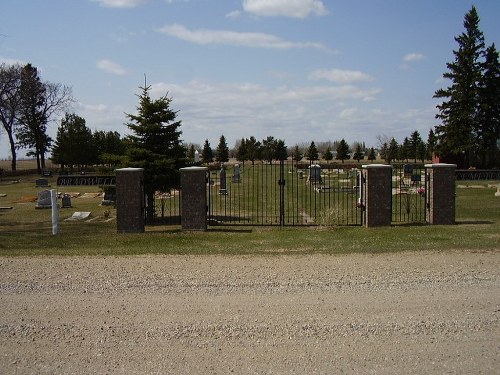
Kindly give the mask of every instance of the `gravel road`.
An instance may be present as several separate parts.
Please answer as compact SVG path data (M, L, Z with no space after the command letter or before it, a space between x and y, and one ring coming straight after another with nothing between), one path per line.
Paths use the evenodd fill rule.
M475 253L459 251L335 256L320 255L298 256L177 256L0 258L0 374L7 374L319 374L500 374L500 251Z

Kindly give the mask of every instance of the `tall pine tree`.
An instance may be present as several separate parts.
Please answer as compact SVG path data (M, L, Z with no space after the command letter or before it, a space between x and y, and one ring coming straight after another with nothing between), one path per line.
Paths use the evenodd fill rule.
M475 145L475 151L480 166L484 168L490 168L499 167L498 163L499 159L500 126L500 65L498 52L494 44L487 48L485 55L484 70L479 88L479 100L478 123L480 126L474 129Z
M445 89L438 89L433 97L444 100L437 106L438 110L436 117L442 123L436 127L436 133L438 140L438 153L442 156L451 155L456 160L463 156L462 167L468 167L471 160L474 143L474 130L479 128L477 112L479 105L479 87L482 75L482 64L481 59L484 53L484 37L479 27L479 16L474 5L464 18L464 25L465 31L455 39L458 44L458 50L454 51L455 60L447 65L448 70L442 76L450 81L451 85Z

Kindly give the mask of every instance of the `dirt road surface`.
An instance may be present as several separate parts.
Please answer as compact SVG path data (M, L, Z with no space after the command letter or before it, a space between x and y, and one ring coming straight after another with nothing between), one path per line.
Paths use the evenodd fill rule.
M391 374L500 374L500 250L482 253L461 251L337 256L319 255L297 256L179 256L0 258L0 374L6 374Z

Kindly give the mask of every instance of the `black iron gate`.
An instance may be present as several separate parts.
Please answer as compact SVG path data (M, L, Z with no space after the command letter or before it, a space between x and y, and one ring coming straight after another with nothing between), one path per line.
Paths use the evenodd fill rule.
M425 168L421 165L406 164L402 165L393 165L392 190L392 223L423 223L427 221L429 182L428 174Z
M291 161L272 162L261 162L232 165L208 172L207 181L208 221L210 225L254 225L277 226L312 225L362 225L362 207L358 204L360 197L359 170L355 169L347 170L316 165L297 165Z

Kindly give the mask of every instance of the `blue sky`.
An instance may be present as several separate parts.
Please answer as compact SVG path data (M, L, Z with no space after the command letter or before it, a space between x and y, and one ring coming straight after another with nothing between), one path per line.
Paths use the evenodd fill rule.
M258 139L273 136L284 140L290 148L297 144L345 139L349 143L362 140L369 146L377 146L377 136L395 137L399 141L417 129L426 140L429 129L435 125L436 101L432 98L436 89L448 86L442 77L457 45L454 38L463 32L463 16L475 5L481 18L480 28L484 32L487 45L500 45L500 0L461 1L457 0L93 0L1 0L0 5L0 63L31 63L40 69L42 79L71 86L76 101L71 111L83 117L91 130L117 130L122 136L128 134L125 113L135 113L145 74L154 98L166 94L172 98L171 107L182 121L183 142L202 144L207 138L214 149L221 135L225 136L230 147L240 138L254 136ZM9 156L6 135L0 132L0 158ZM49 133L54 139L59 121L49 124Z

